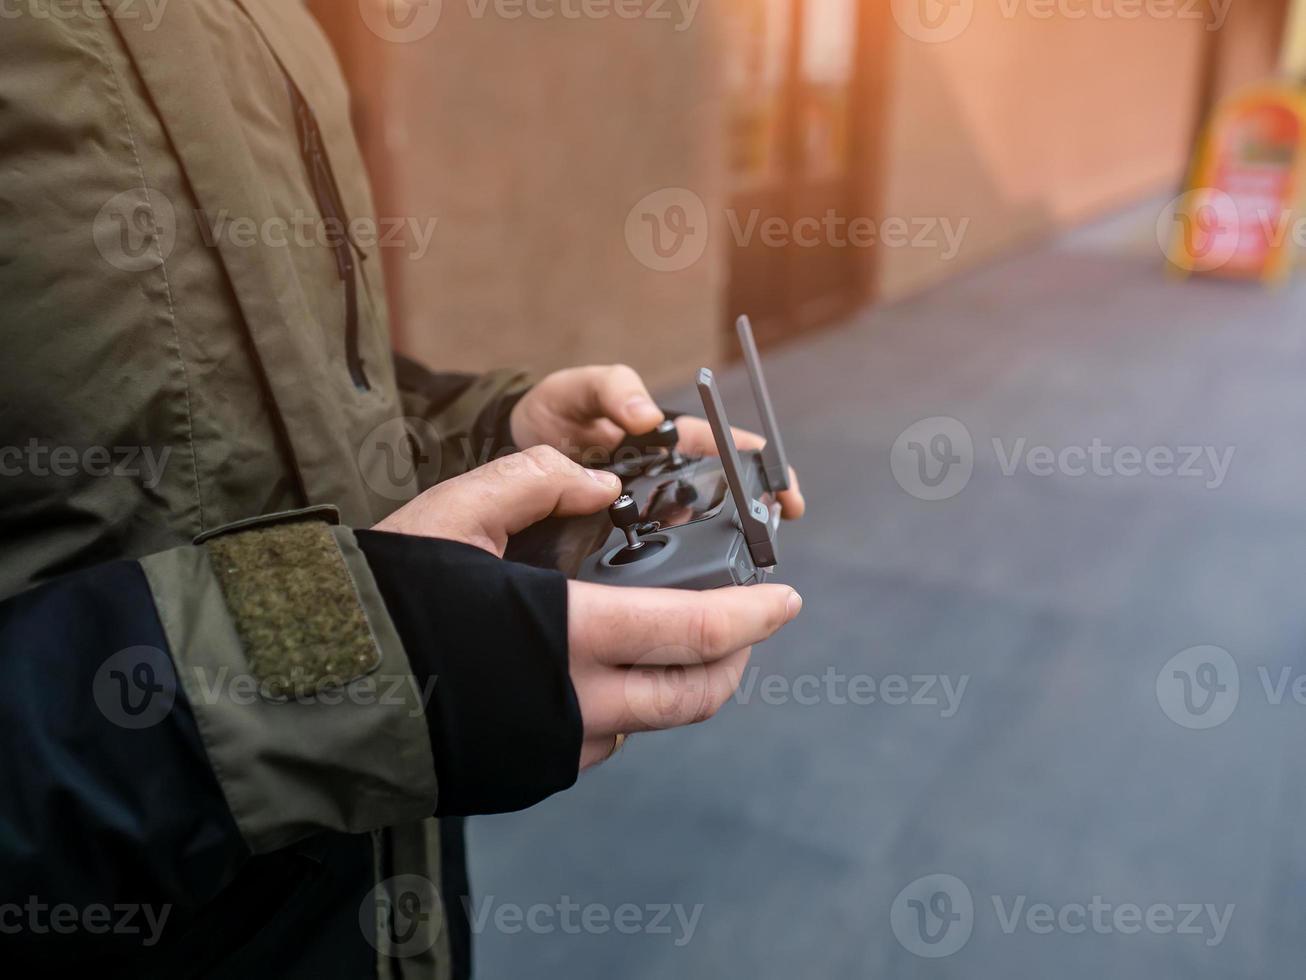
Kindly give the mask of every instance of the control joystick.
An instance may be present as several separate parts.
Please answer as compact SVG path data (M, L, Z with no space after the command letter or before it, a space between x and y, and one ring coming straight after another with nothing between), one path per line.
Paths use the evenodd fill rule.
M679 432L674 420L667 418L650 432L628 436L618 448L618 455L632 450L644 456L658 456L665 452L672 467L676 469L682 468L685 464L684 458L677 449L680 437Z
M684 460L677 448L679 441L679 432L674 420L668 418L659 424L652 432L641 438L649 447L667 450L672 467L681 468L684 464Z
M627 542L627 551L635 551L643 548L645 543L639 539L637 528L640 522L640 515L638 506L631 495L623 493L609 508L609 515L614 526L625 534Z
M625 566L644 560L660 552L666 545L665 539L657 538L642 540L640 534L651 534L660 528L656 522L642 523L638 506L633 496L623 493L609 508L609 515L614 526L624 534L627 545L609 553L606 560L613 566Z

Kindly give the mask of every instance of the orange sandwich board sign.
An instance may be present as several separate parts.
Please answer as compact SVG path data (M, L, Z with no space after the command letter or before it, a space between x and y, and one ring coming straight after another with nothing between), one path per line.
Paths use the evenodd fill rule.
M1185 192L1168 207L1158 228L1171 268L1183 276L1195 273L1232 278L1279 282L1290 272L1296 249L1306 243L1306 227L1298 218L1298 206L1306 187L1306 98L1290 86L1266 85L1240 94L1219 107L1199 142Z

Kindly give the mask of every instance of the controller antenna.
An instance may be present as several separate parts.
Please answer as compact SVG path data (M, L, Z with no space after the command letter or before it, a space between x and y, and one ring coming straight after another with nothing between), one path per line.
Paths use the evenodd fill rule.
M697 385L705 411L712 430L725 477L735 504L738 518L750 556L757 567L774 567L777 562L770 529L770 514L766 506L752 497L720 393L711 370L704 368L699 371Z
M744 356L747 372L766 440L761 456L768 485L773 492L788 490L790 486L788 461L780 434L773 405L762 368L749 317L740 315L736 324L737 333Z

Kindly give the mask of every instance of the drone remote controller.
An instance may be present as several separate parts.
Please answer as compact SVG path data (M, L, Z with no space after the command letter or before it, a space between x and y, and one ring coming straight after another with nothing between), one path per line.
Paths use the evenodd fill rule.
M689 458L679 453L675 421L667 420L650 433L626 439L607 468L622 478L623 492L607 511L585 517L548 519L509 539L506 559L559 570L570 578L603 584L702 589L764 582L777 564L775 541L781 510L775 496L789 487L789 468L748 317L740 317L736 327L767 444L761 451L738 451L714 375L706 368L699 371L697 386L719 455Z

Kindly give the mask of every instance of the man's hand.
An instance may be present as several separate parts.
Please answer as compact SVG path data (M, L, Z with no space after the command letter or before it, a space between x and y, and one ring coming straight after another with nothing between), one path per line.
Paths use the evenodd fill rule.
M510 417L510 426L515 445L524 448L540 444L582 452L592 447L612 450L628 435L651 432L666 417L653 400L639 375L631 367L616 365L581 367L554 372L538 383L518 401Z
M618 735L678 727L703 722L714 716L736 691L751 654L751 646L770 637L799 614L803 602L797 592L785 585L757 585L700 592L615 587L573 582L569 584L570 669L585 725L581 769L604 762L613 753Z
M639 435L652 431L666 417L654 402L638 373L624 365L574 368L550 374L519 400L509 419L514 443L522 448L543 445L583 455L591 448L613 450L620 444L627 434ZM681 437L680 450L688 455L717 455L709 424L702 418L682 416L675 421ZM778 496L784 518L801 518L806 506L795 475L791 472L791 489ZM754 433L734 428L734 438L740 450L761 448L766 440Z
M612 753L618 735L697 723L712 717L737 689L753 645L772 635L797 615L803 601L790 586L755 585L702 592L612 587L570 581L568 588L570 672L585 723L581 768L600 763ZM376 526L375 530L461 541L502 557L509 536L548 516L592 514L612 503L620 492L620 482L613 474L585 469L556 450L539 446L498 460L432 488Z
M612 503L620 493L621 482L614 474L584 468L556 450L537 445L522 452L503 457L433 487L376 525L373 530L459 541L503 557L508 537L549 516L575 516L595 513Z

